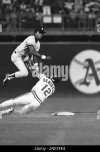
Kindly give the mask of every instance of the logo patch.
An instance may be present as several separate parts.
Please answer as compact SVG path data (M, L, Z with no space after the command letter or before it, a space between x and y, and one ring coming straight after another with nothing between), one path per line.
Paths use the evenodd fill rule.
M72 60L69 67L69 77L71 82L76 89L81 92L87 94L94 94L100 92L100 52L95 50L87 50L83 51L76 55Z

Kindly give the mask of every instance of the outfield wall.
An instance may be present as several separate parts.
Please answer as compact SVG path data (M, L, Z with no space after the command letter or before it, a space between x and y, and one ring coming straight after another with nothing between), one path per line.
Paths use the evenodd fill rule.
M81 43L65 43L59 42L60 43L53 42L55 43L51 43L47 42L49 43L42 43L40 53L52 56L52 60L48 61L44 61L44 65L68 65L68 68L74 56L80 52L88 49L91 50L95 50L100 51L100 44L98 43L85 43L87 42ZM26 78L13 80L9 83L7 87L5 89L2 85L2 81L6 73L11 73L16 71L17 69L12 63L10 59L10 57L13 51L17 46L20 43L1 43L0 46L0 89L3 94L5 93L3 92L8 92L9 95L9 91L14 91L16 95L17 94L22 93L30 90L31 87L36 83L37 79L32 79L31 75L30 75ZM88 96L90 95L86 95L80 92L76 89L73 86L70 81L69 75L68 77L68 81L65 81L59 84L57 84L56 93L55 95L59 95L60 93L64 95L69 95L69 96L73 94L73 96ZM98 95L100 94L98 93L92 96Z

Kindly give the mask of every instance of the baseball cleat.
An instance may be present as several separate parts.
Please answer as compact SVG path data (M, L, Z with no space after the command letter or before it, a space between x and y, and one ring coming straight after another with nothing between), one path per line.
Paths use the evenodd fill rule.
M9 77L7 73L3 81L3 86L4 86L8 83L9 79Z
M8 109L2 111L2 115L11 114L14 110L12 107Z

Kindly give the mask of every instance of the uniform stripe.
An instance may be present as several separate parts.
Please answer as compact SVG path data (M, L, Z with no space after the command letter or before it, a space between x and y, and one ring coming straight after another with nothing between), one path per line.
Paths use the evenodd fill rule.
M41 103L42 102L40 98L38 97L37 93L33 90L32 90L36 96L37 98L40 102Z
M39 103L42 103L41 99L40 99L34 90L31 90L31 91L36 99Z

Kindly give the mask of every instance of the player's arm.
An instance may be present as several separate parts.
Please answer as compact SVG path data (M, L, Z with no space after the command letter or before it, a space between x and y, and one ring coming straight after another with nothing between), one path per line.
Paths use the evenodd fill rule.
M41 55L37 52L35 50L34 46L28 46L29 48L29 53L30 51L31 55L34 55L40 58L41 58Z
M39 54L37 51L36 52L34 46L28 46L29 48L29 52L30 54L35 56L41 59L46 59L46 56L44 55Z
M28 53L31 58L32 55L37 57L41 59L49 59L44 55L42 55L38 53L38 51L40 48L40 43L38 43L38 46L36 50L35 45L35 37L33 36L34 37L29 36L26 43L26 48L28 48Z
M52 58L49 56L42 55L40 54L36 51L35 50L34 46L30 46L32 45L28 46L29 48L30 54L35 56L41 59L46 60L44 59L50 60Z

